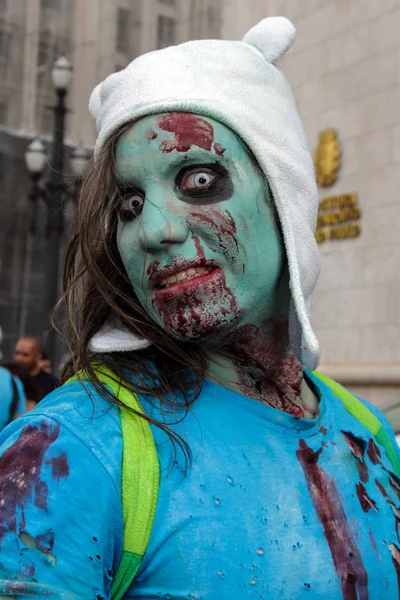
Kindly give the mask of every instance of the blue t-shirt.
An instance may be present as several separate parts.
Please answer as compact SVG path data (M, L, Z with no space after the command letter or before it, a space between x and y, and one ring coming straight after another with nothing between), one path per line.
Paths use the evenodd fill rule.
M392 600L399 597L400 543L398 534L400 495L400 481L394 474L383 448L376 444L368 430L355 420L327 387L307 373L320 397L320 415L313 421L298 419L208 381L184 420L179 411L161 414L156 404L143 400L146 411L172 424L171 428L189 443L193 458L185 476L183 455L178 451L176 457L165 432L153 426L161 470L159 498L149 546L136 580L124 598L197 600L296 599ZM121 461L122 449L119 413L92 389L91 399L77 381L51 393L34 411L10 425L0 440L0 594L8 593L19 598L43 598L49 590L52 598L67 600L110 599L110 584L121 555L123 528L121 505ZM387 421L375 407L369 406L390 432Z
M13 401L13 397L12 374L6 369L0 366L0 431L10 422L10 411ZM14 381L16 385L18 394L18 399L15 412L13 416L24 413L26 410L25 396L23 386L21 381L18 377L14 376Z

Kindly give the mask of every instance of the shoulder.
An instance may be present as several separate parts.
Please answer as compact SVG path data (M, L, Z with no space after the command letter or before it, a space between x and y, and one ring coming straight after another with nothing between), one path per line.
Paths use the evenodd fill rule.
M51 373L48 373L44 371L41 371L42 377L45 380L55 385L58 383L58 379Z
M4 441L6 436L21 434L22 430L32 431L32 426L59 431L57 436L68 444L68 440L80 446L83 453L89 452L108 473L114 480L118 481L120 477L122 446L121 426L118 407L111 404L103 399L91 385L78 382L72 382L64 385L51 393L37 405L35 409L19 418L5 430L0 438L0 442Z
M0 385L5 385L8 387L10 386L11 378L12 377L10 372L6 369L5 368L0 366Z

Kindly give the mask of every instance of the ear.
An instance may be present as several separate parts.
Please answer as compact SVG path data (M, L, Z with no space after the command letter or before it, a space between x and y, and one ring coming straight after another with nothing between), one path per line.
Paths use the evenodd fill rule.
M294 43L296 35L296 31L294 25L286 17L273 17L263 19L246 34L242 41L257 48L263 55L266 60L271 63L275 63L281 59Z

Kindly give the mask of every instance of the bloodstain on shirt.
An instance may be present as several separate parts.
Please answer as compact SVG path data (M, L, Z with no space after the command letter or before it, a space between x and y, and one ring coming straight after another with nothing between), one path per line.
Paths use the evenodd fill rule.
M61 425L43 421L39 426L33 425L28 425L23 428L20 436L4 453L0 459L0 473L2 473L2 482L0 490L0 544L4 535L9 531L16 533L17 515L17 508L21 509L22 516L20 525L22 529L26 526L24 515L24 508L34 494L34 505L43 510L47 509L48 488L46 482L41 479L41 471L46 453L52 444L57 440ZM63 475L58 474L65 477L65 462Z
M368 576L359 551L350 530L337 488L333 479L328 476L315 460L316 453L308 446L304 440L300 440L296 455L303 469L311 498L320 521L323 527L325 536L328 543L336 571L341 580L342 593L344 600L368 600Z
M362 439L355 436L350 432L341 431L344 439L348 445L355 456L360 459L364 460L365 446L365 441Z
M384 487L379 480L375 478L375 483L380 492L385 499L390 503L392 503L392 502L389 496Z
M392 473L389 472L389 480L391 488L395 493L398 498L400 499L400 482L398 477Z
M374 440L370 439L368 443L367 452L367 454L370 460L374 465L381 464L381 454L380 450L374 441Z
M46 464L50 465L52 469L52 478L57 481L61 479L69 476L69 469L67 453L63 452L58 456L46 461Z
M363 483L367 483L369 476L368 467L364 459L365 453L365 448L366 444L363 439L355 436L350 432L341 431L344 439L350 448L352 453L356 460L356 465L360 478Z
M378 511L375 501L370 498L368 494L364 485L360 482L356 484L356 491L361 507L366 514L372 507L377 513Z
M45 534L39 535L35 537L35 544L37 549L44 554L48 554L53 551L54 541L54 534L50 528Z
M175 150L178 152L186 152L194 145L209 151L211 150L214 137L214 131L212 125L204 119L191 113L172 112L161 118L158 124L161 130L175 133L175 140L171 141L164 141L159 145L160 152L169 153Z

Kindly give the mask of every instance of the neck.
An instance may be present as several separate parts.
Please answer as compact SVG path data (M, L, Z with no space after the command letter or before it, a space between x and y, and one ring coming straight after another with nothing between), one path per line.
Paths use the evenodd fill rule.
M40 371L41 370L39 366L34 366L36 367L33 367L29 374L31 376L36 376Z
M318 402L304 380L302 367L295 357L289 343L288 322L286 318L279 317L265 321L259 326L246 324L226 336L215 345L206 349L209 358L208 377L223 386L300 418L315 418Z

